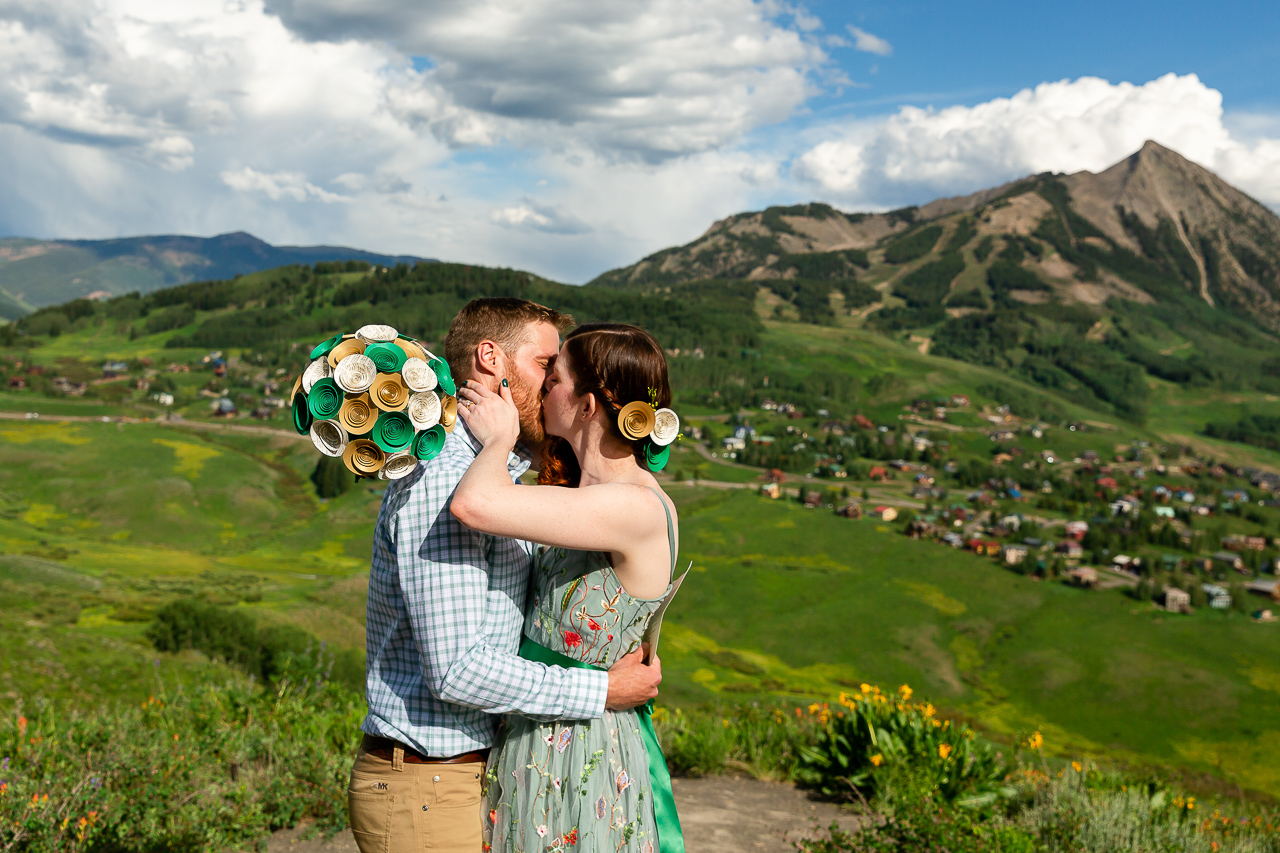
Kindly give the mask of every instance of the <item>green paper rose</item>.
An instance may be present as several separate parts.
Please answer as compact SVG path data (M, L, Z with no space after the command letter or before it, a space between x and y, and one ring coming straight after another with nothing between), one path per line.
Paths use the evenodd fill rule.
M336 417L344 399L344 394L342 390L332 378L324 378L315 382L306 398L311 417L316 420L328 420Z
M392 343L375 343L367 345L363 354L373 361L379 372L386 373L394 373L400 371L408 356L402 348Z
M414 430L411 420L402 412L387 412L383 411L378 417L369 436L385 453L396 453L408 447L414 439Z
M417 458L423 461L428 461L438 455L444 445L447 435L443 426L438 424L419 433L412 443L412 451Z

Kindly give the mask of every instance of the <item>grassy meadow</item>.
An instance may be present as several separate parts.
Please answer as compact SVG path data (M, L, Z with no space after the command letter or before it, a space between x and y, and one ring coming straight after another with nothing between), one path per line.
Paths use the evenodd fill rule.
M748 490L718 490L670 485L681 507L683 556L695 566L664 626L664 702L674 707L784 699L805 704L869 682L909 685L955 715L974 721L995 738L1012 741L1034 729L1045 732L1051 751L1173 765L1280 797L1274 754L1280 737L1280 669L1275 660L1276 631L1237 614L1203 611L1189 617L1167 616L1119 593L1093 593L1014 574L974 555L906 538L873 520L851 521L785 501L769 501ZM245 610L268 622L292 624L334 647L361 651L369 541L381 486L362 485L331 501L318 501L306 477L315 459L310 443L298 438L147 423L68 422L44 418L0 421L0 592L5 598L0 641L25 650L0 662L0 694L11 707L39 695L68 700L139 699L163 685L226 677L225 669L193 653L158 654L143 633L156 608L175 598L196 597Z

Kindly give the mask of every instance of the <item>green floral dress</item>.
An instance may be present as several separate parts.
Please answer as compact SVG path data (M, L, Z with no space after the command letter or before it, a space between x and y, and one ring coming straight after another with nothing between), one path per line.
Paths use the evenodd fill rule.
M576 722L543 722L512 714L487 769L489 847L496 853L573 850L594 853L656 853L658 844L646 747L635 711L605 712L602 719ZM540 547L536 557L524 633L528 638L575 659L606 669L636 647L662 599L639 599L628 594L617 579L606 553ZM669 541L674 561L674 544L668 511Z

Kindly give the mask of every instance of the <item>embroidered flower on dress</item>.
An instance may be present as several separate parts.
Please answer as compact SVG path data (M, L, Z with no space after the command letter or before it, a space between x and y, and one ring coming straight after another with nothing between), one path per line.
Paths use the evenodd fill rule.
M545 837L547 830L547 825L540 825L536 827L537 836L541 837Z
M497 813L495 808L490 810L489 817L491 823L496 824L496 817Z
M552 781L553 788L556 792L560 792L561 790L562 783L561 779L557 778Z
M615 781L616 787L619 794L627 788L631 783L630 777L625 769L623 769L618 774Z
M576 647L582 643L582 637L576 632L566 630L564 633L564 640L567 648L571 649Z
M593 618L588 617L588 626L591 630L595 631L599 631L604 628Z
M606 817L608 810L605 798L602 794L595 803L595 813L597 819L603 819Z
M570 832L565 834L562 836L561 843L567 845L575 845L578 841L578 834L576 826Z
M569 728L564 728L560 734L556 747L558 752L563 753L571 742L573 737L573 731Z
M549 746L554 745L556 737L553 729L553 731L544 738L544 742Z

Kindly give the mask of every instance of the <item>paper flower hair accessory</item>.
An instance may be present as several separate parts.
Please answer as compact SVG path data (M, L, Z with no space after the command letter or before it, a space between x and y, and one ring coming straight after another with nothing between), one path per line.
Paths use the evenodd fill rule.
M618 422L619 428L623 435L632 440L637 440L648 437L653 431L655 424L655 412L649 403L637 401L628 404L621 409L618 416Z
M624 437L633 440L644 440L643 451L646 467L655 473L662 470L669 460L670 446L679 436L680 420L674 411L668 408L658 408L656 404L657 390L650 389L650 402L638 401L627 404L618 412L618 426Z
M456 387L446 362L429 351L421 342L402 334L390 325L368 324L351 334L337 334L316 345L310 352L310 363L295 381L289 398L293 425L299 434L309 436L321 454L342 459L347 468L357 475L392 480L409 475L420 461L427 461L439 454L457 419Z

